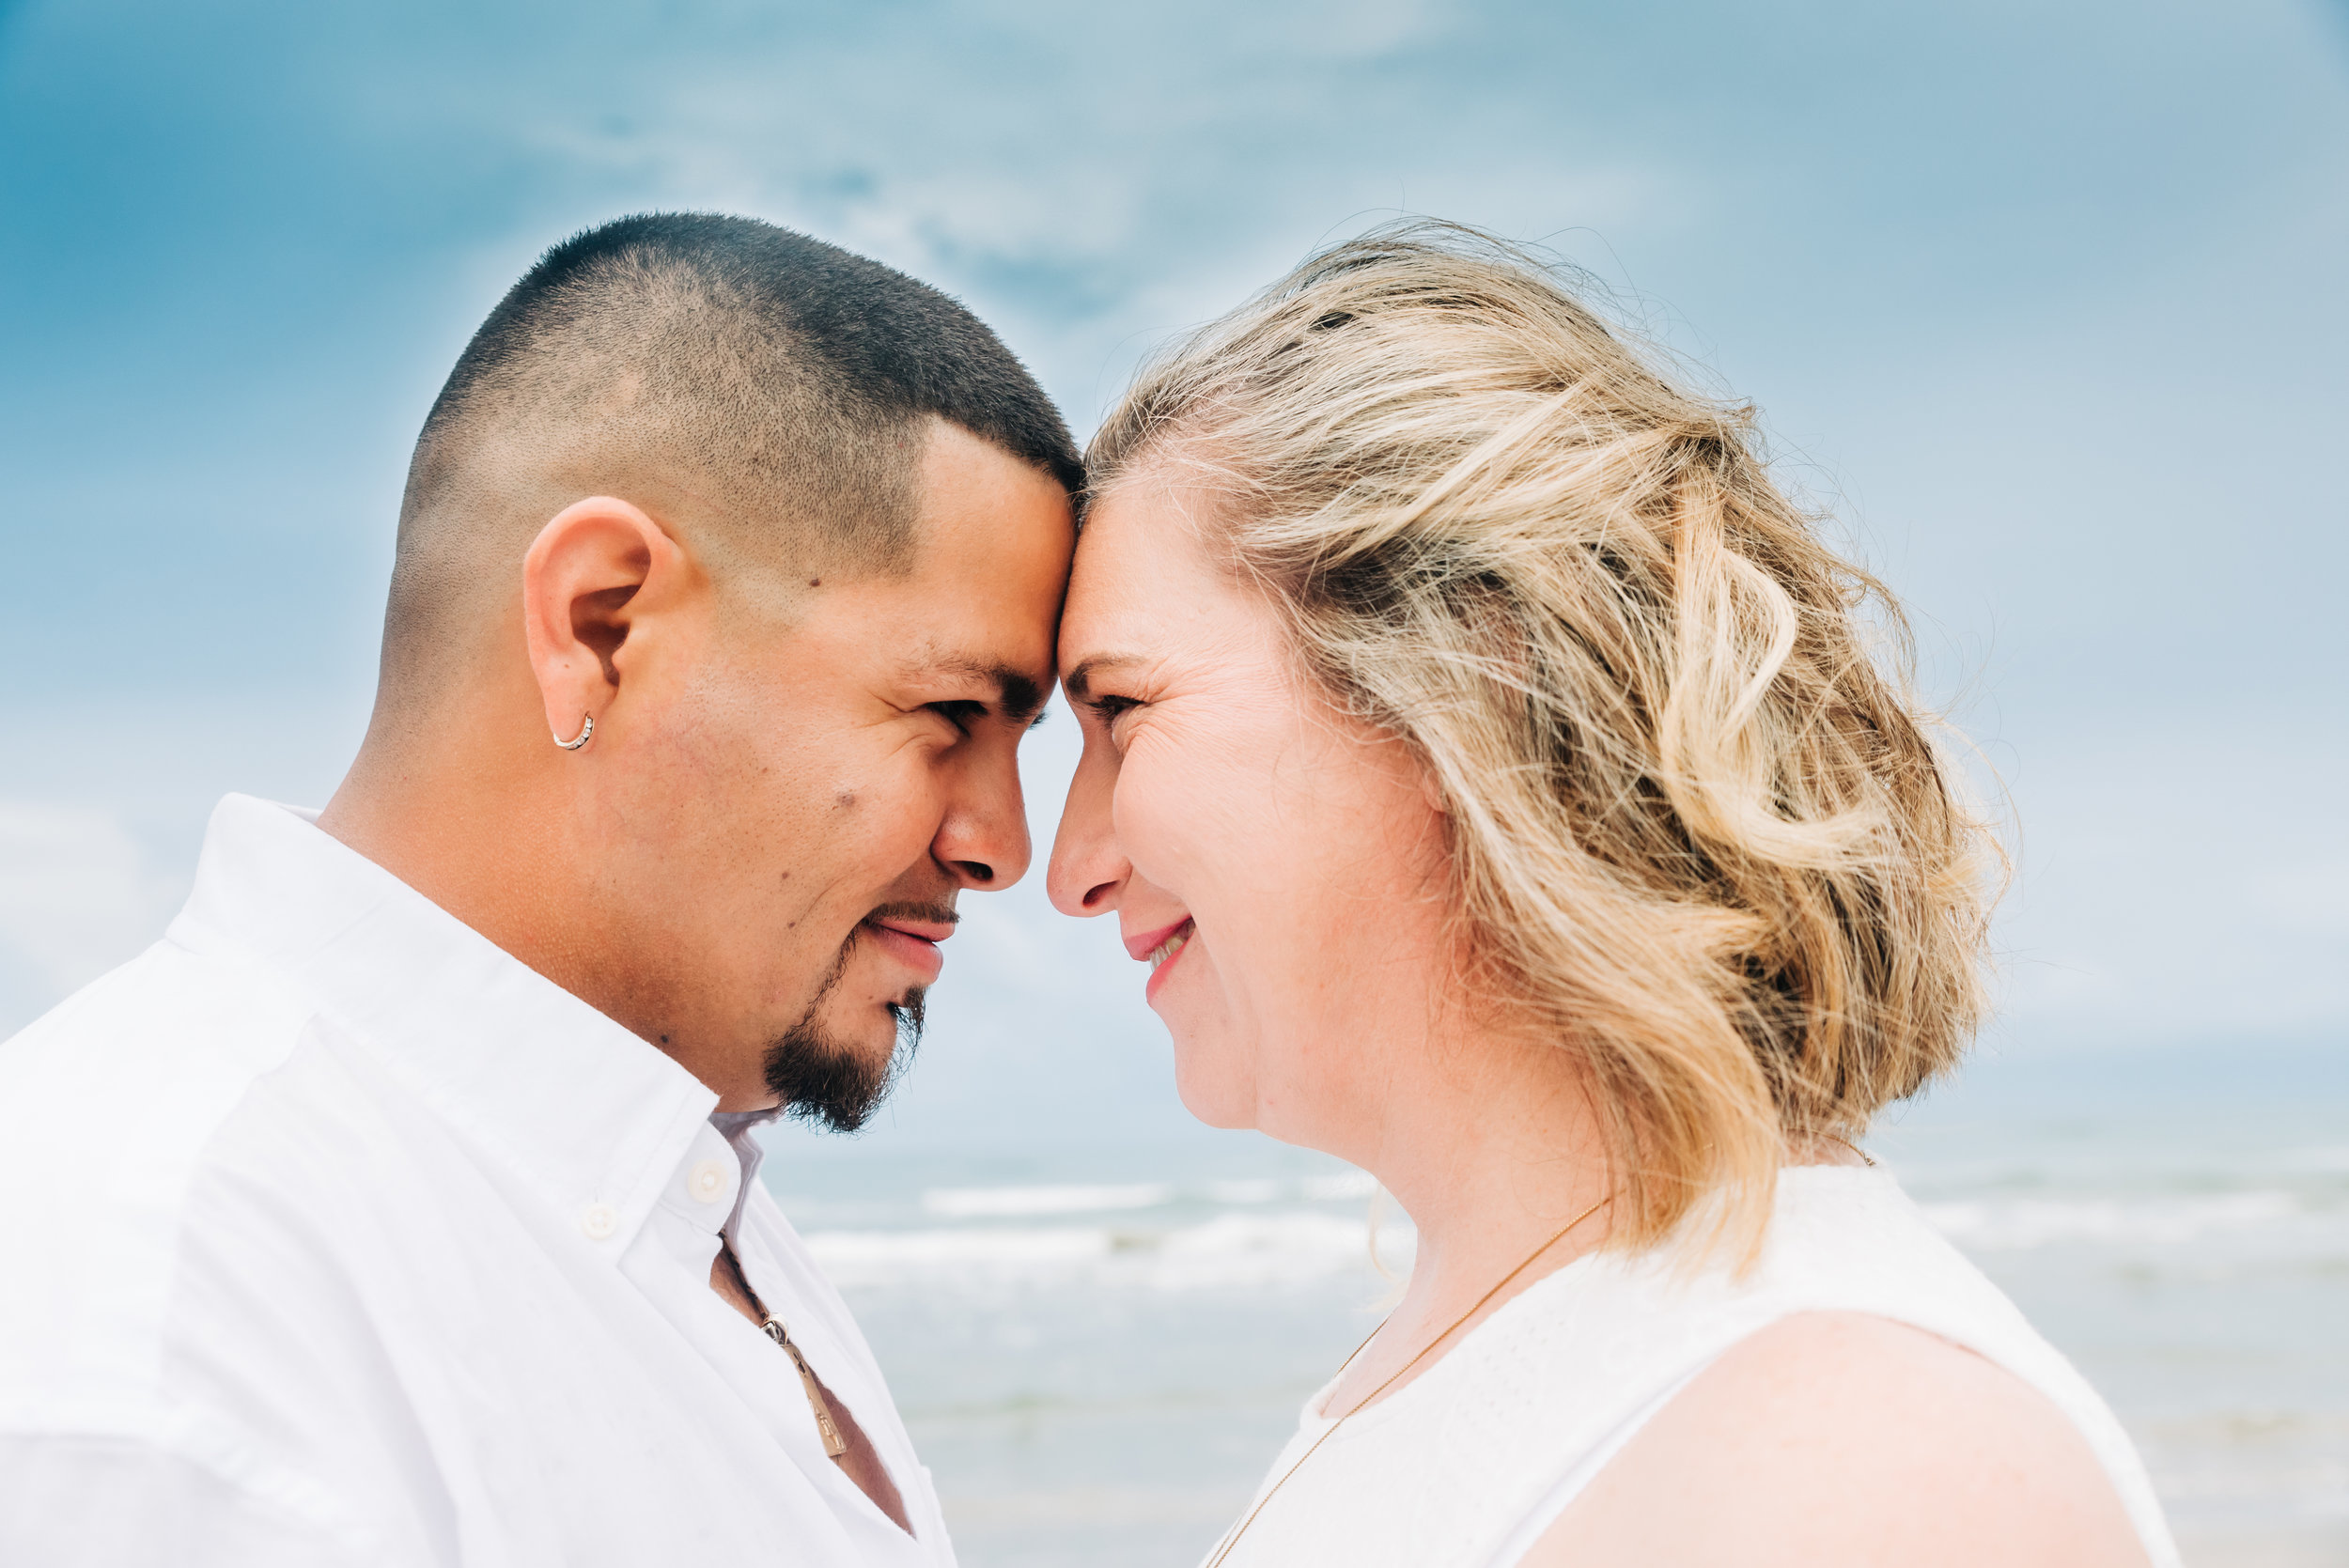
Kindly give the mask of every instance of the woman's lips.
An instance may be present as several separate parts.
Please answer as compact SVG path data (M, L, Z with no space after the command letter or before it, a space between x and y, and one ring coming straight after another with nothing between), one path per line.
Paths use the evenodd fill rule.
M1152 972L1145 986L1145 1000L1154 999L1173 966L1195 937L1195 923L1188 918L1172 925L1128 939L1126 944L1130 954L1138 959L1151 963Z
M863 928L880 949L917 973L917 984L926 986L935 982L942 968L942 956L937 943L952 933L953 927L913 921L892 920L885 923L866 921Z

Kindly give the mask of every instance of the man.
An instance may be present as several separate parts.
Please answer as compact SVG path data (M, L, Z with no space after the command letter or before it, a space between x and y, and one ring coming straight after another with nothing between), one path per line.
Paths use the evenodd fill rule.
M1011 884L1030 859L1014 753L1049 688L1079 461L1048 398L989 331L944 296L863 258L749 220L690 215L622 219L555 247L506 296L465 351L423 428L401 515L378 702L361 755L320 815L230 797L213 816L190 903L161 943L0 1047L0 1561L11 1563L950 1564L939 1507L858 1330L755 1176L752 1126L783 1110L853 1129L914 1040L961 891Z

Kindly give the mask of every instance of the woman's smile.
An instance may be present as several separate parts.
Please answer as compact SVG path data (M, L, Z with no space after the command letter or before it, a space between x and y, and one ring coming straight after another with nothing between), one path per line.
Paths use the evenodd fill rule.
M1164 980L1169 966L1188 944L1195 933L1195 921L1188 916L1181 921L1126 940L1128 951L1138 960L1151 964L1151 973L1145 986L1145 998L1154 998Z

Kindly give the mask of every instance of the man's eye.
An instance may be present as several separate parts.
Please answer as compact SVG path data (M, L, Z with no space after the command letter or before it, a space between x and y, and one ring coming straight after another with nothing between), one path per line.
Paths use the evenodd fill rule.
M970 699L928 704L927 708L947 719L960 733L968 735L972 725L987 713L987 704Z

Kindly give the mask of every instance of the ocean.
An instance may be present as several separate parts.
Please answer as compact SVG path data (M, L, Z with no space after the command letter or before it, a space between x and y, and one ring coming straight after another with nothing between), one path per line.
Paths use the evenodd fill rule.
M1078 1128L1058 1139L926 1148L778 1133L766 1177L859 1314L941 1494L965 1568L1190 1568L1250 1494L1309 1395L1375 1324L1410 1259L1411 1230L1360 1171L1247 1134L1088 1141ZM1999 1062L1886 1119L1868 1141L1945 1234L1975 1259L2100 1389L2139 1443L2194 1568L2349 1566L2349 1076L2337 1050Z

